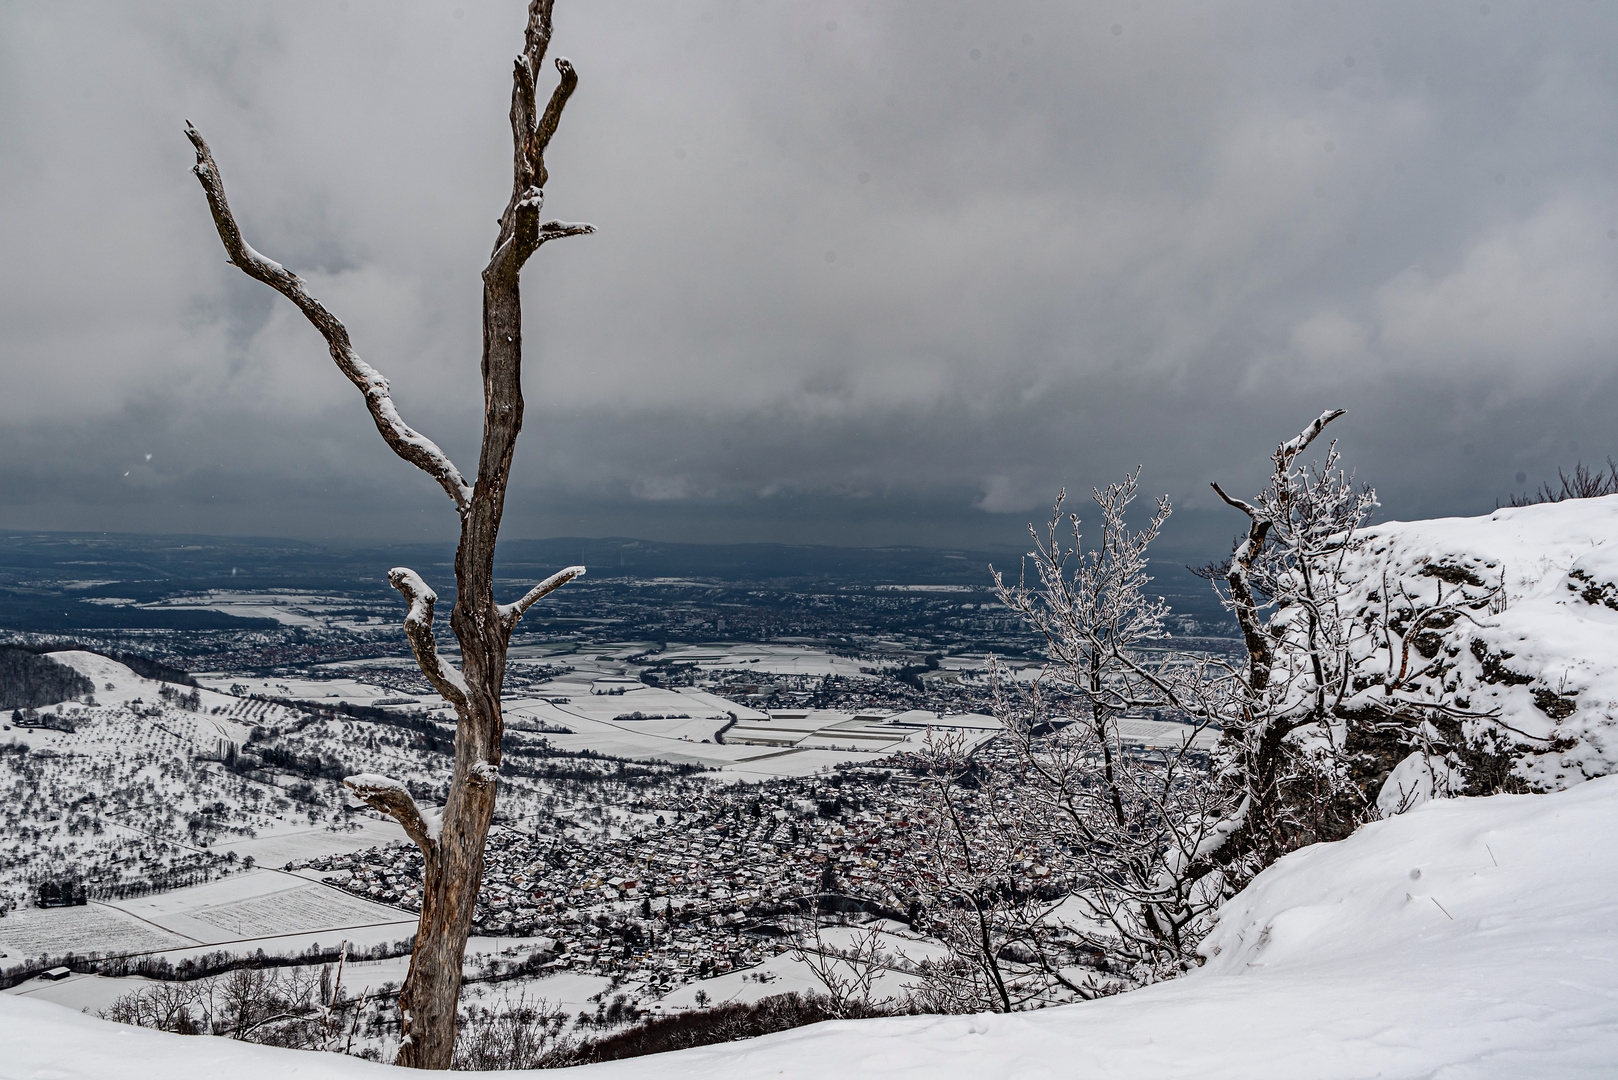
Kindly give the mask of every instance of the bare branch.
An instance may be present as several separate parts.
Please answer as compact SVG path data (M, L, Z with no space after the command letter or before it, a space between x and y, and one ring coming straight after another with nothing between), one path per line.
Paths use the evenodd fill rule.
M344 778L344 784L360 799L373 809L395 818L426 856L432 856L437 844L437 819L430 820L422 814L402 782L377 774L358 774Z
M472 488L439 446L403 421L392 398L388 380L354 353L346 327L317 300L308 294L303 281L287 268L257 252L245 241L229 207L220 172L203 137L188 121L185 130L197 153L193 171L204 189L218 232L232 265L290 299L326 339L332 357L341 371L362 392L378 431L396 454L434 478L464 514L471 501Z
M1260 512L1249 503L1231 496L1224 492L1217 482L1211 482L1211 487L1225 503L1245 513L1250 517L1257 518Z
M540 599L576 578L583 576L586 572L586 566L571 566L549 577L534 587L516 602L498 606L498 612L509 633L516 625L528 608Z
M518 271L538 247L553 239L595 232L593 225L552 221L540 225L538 216L548 175L543 156L558 127L563 109L578 83L577 72L565 57L554 61L560 78L541 116L536 109L536 79L551 37L553 0L531 0L523 53L515 59L510 114L514 153L512 194L500 219L500 229L485 277L489 281Z
M578 81L577 73L567 58L558 58L555 62L560 78L543 114L528 141L528 155L535 171L538 186L543 187L549 177L543 161L543 155L558 126L562 112Z
M1275 459L1279 470L1284 470L1324 429L1331 421L1345 414L1346 410L1340 409L1331 409L1324 412L1302 431L1299 436L1281 444L1278 448Z
M561 222L552 220L538 226L538 232L537 243L542 244L554 239L570 236L593 234L596 230L594 225L585 223Z
M433 610L437 595L418 574L409 568L397 567L389 571L388 580L408 601L409 607L403 623L406 635L418 664L424 675L445 700L459 707L467 705L467 685L461 673L437 651L433 625Z

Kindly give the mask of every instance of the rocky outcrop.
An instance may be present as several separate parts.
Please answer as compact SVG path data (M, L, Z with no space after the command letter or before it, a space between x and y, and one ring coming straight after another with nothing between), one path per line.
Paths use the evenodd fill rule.
M1470 775L1468 790L1555 790L1618 770L1618 496L1498 510L1489 516L1390 523L1367 529L1344 570L1351 587L1348 608L1359 627L1370 627L1383 618L1401 634L1414 613L1462 593L1482 598L1497 584L1500 591L1450 617L1421 625L1409 639L1410 651L1424 660L1432 690L1441 682L1468 716L1432 719L1431 742L1447 747L1451 763ZM1378 646L1369 633L1365 648Z

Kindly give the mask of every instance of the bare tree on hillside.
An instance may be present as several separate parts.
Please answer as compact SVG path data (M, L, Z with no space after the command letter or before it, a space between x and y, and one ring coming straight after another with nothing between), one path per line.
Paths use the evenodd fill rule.
M1366 783L1387 773L1355 762L1362 748L1375 741L1432 751L1431 725L1475 717L1449 672L1455 660L1438 648L1437 631L1486 615L1501 598L1503 585L1475 578L1447 583L1440 567L1423 590L1412 591L1410 582L1381 580L1356 607L1359 569L1351 566L1364 546L1363 522L1377 504L1374 491L1342 470L1335 441L1321 463L1298 464L1305 450L1343 410L1328 410L1273 453L1271 482L1250 502L1230 496L1215 482L1215 493L1249 519L1228 563L1216 570L1223 597L1239 623L1246 648L1246 664L1234 671L1215 770L1241 801L1225 823L1219 858L1238 883L1292 849L1317 841L1338 839L1376 814L1377 792Z
M501 696L509 638L525 611L539 599L585 571L572 566L541 582L513 603L500 604L494 596L493 561L515 443L522 424L520 270L539 246L554 239L594 232L592 225L539 220L547 171L542 158L578 78L567 59L555 60L561 78L541 112L534 86L551 37L553 0L531 0L523 52L515 61L510 115L514 144L513 187L484 277L482 372L486 413L476 481L469 481L440 448L401 419L386 379L356 354L345 326L308 292L301 278L248 245L227 203L220 172L203 137L188 122L186 132L197 152L195 168L231 264L290 299L324 336L337 367L361 392L381 436L398 455L433 478L453 502L462 524L455 564L457 591L450 622L462 648L460 669L438 653L432 624L436 594L416 572L399 566L387 576L409 604L403 627L421 671L458 716L453 773L442 814L423 814L401 782L374 775L351 776L346 782L365 803L397 819L425 856L422 904L414 954L399 1000L402 1019L400 1065L445 1069L452 1063L463 956L483 869L484 848L495 805L503 728Z
M1044 538L1032 528L1034 580L1025 575L1013 586L995 574L998 597L1045 640L1047 661L1033 685L1022 687L996 666L996 710L1018 762L1023 805L1088 885L1074 895L1088 928L1076 933L1086 946L1127 970L1130 981L1149 981L1196 964L1195 948L1221 895L1221 880L1206 853L1219 842L1215 825L1229 807L1229 794L1209 782L1201 736L1218 719L1229 679L1226 669L1209 657L1173 649L1164 621L1168 605L1147 593L1148 549L1171 513L1165 496L1141 530L1130 530L1125 515L1138 492L1138 471L1092 494L1100 521L1087 543L1077 515L1061 513L1065 494L1059 498ZM1126 735L1127 715L1168 714L1187 723L1174 744L1147 748Z
M1558 486L1544 481L1536 491L1520 495L1510 495L1506 506L1519 507L1577 499L1602 497L1618 493L1618 463L1608 456L1605 471L1587 466L1582 461L1576 462L1571 474L1558 468Z
M1338 839L1381 812L1378 795L1400 755L1418 756L1432 776L1459 768L1468 746L1459 722L1487 715L1471 712L1454 671L1471 656L1441 634L1496 610L1502 590L1465 567L1425 563L1410 575L1372 574L1362 527L1376 496L1341 469L1335 444L1320 463L1300 464L1302 455L1341 410L1331 410L1274 451L1270 483L1250 503L1214 489L1250 521L1227 563L1201 571L1216 580L1243 633L1245 656L1232 660L1174 650L1164 627L1165 604L1147 594L1148 549L1170 513L1166 498L1139 530L1127 527L1126 513L1137 492L1137 474L1094 494L1100 520L1089 538L1059 498L1046 534L1035 531L1024 574L1014 585L995 575L998 597L1044 640L1046 662L1032 683L995 664L996 715L1006 726L997 753L969 755L946 739L928 747L922 791L932 814L917 839L938 897L937 932L950 956L922 969L923 996L933 1008L1012 1010L1070 995L1090 996L1173 975L1198 963L1197 947L1222 900L1284 853L1316 841ZM1131 716L1164 714L1187 724L1175 744L1149 747L1127 733ZM1211 753L1202 732L1220 732Z

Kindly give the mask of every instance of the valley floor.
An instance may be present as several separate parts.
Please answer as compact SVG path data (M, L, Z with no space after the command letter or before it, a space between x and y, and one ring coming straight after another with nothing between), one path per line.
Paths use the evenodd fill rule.
M1363 829L1347 841L1308 849L1284 859L1228 904L1206 946L1206 966L1183 979L1106 1000L1011 1016L922 1017L824 1024L747 1042L585 1067L592 1077L724 1080L763 1077L1005 1078L1031 1076L1243 1078L1608 1077L1618 1059L1618 852L1608 839L1618 831L1617 777L1594 780L1557 794L1440 801ZM45 1002L0 995L0 1078L74 1080L115 1075L130 1080L183 1080L226 1072L240 1080L297 1074L307 1078L381 1076L380 1066L345 1058L270 1049L217 1038L172 1036L95 1020Z

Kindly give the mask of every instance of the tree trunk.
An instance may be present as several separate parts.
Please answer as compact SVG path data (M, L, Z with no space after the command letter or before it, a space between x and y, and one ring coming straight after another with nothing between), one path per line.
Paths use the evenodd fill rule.
M344 781L367 804L396 818L424 855L422 904L411 966L400 994L401 1040L398 1064L423 1068L449 1068L453 1057L464 953L478 897L498 784L503 726L501 695L509 637L528 606L585 571L572 566L535 586L515 603L500 605L494 594L493 562L515 444L522 425L520 269L535 250L549 240L594 232L592 225L538 220L547 176L543 155L578 79L567 59L555 60L560 79L542 114L537 108L534 80L549 45L553 0L530 0L523 52L515 61L510 115L514 145L513 188L484 279L482 361L485 413L478 474L472 486L438 446L402 421L384 377L355 354L345 326L307 292L301 278L248 246L226 202L222 179L206 143L189 122L186 131L197 151L196 173L232 264L288 297L322 333L340 370L362 391L377 429L399 456L432 476L452 499L462 520L455 566L458 591L450 622L462 648L459 670L438 653L433 630L434 591L412 570L395 567L387 576L410 604L403 624L413 653L426 678L458 714L454 765L445 806L436 818L422 813L400 781L366 773Z
M399 998L402 1022L399 1065L423 1068L447 1068L453 1055L463 958L483 873L485 844L495 807L503 730L501 696L510 629L498 610L493 591L493 561L511 460L524 413L521 391L521 314L519 277L497 249L495 259L485 273L483 371L486 404L479 474L468 512L464 514L456 561L457 596L450 620L462 649L462 671L467 690L456 733L454 774L445 806L435 859L424 860L423 904L411 966Z

